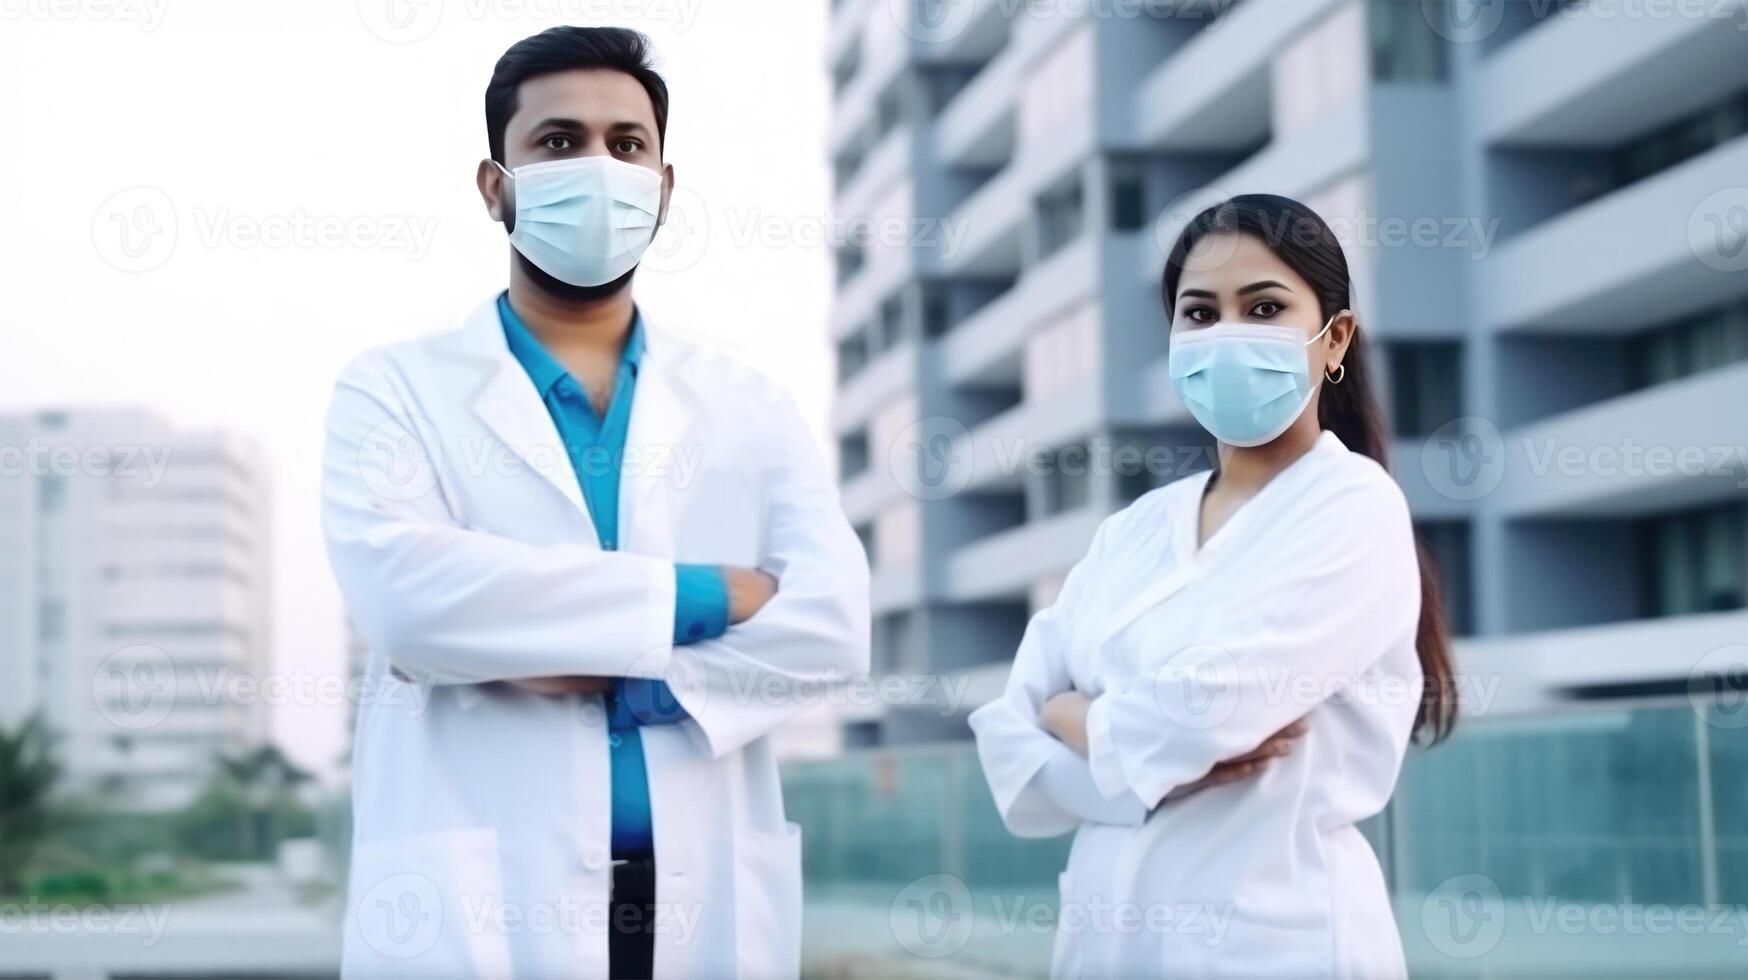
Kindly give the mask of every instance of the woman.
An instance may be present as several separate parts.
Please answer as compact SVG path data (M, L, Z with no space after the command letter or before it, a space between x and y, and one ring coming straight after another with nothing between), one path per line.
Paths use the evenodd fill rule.
M1456 708L1445 632L1430 568L1418 555L1404 498L1383 467L1385 439L1353 313L1346 259L1328 226L1304 205L1276 196L1245 195L1208 209L1191 221L1169 255L1162 291L1170 326L1170 377L1193 416L1219 440L1218 469L1155 490L1104 522L1058 598L1029 624L1003 696L972 714L982 763L1005 823L1019 836L1051 836L1077 829L1061 891L1053 976L1403 976L1406 968L1379 864L1355 824L1385 806L1412 736L1436 741L1448 733Z

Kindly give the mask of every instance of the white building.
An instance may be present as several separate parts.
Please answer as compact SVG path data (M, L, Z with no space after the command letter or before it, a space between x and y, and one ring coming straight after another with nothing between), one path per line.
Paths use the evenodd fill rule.
M220 432L178 430L144 410L78 409L0 415L0 723L10 724L39 711L55 733L69 791L98 794L117 805L157 808L183 804L205 783L216 754L234 752L266 739L268 718L258 686L270 661L269 485L265 463L257 447Z

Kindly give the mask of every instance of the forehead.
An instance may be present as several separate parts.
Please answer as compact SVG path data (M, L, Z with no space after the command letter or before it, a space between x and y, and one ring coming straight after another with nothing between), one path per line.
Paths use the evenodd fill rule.
M1309 289L1309 285L1283 261L1260 239L1250 234L1223 232L1204 236L1192 252L1178 283L1179 293L1189 290L1200 290L1222 295L1231 293L1244 286L1263 280L1274 280L1294 289Z
M623 72L609 69L579 69L537 76L522 83L517 92L517 108L507 127L511 134L523 133L545 120L554 118L578 120L591 128L603 128L628 124L642 124L653 136L657 131L657 123L650 95L636 78Z

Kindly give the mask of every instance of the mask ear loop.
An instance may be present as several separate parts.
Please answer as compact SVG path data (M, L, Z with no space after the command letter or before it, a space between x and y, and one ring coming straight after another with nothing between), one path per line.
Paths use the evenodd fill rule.
M494 159L489 160L500 171L504 178L501 182L501 198L504 212L503 221L506 228L506 233L513 233L516 219L515 192L515 178L513 173L501 163Z

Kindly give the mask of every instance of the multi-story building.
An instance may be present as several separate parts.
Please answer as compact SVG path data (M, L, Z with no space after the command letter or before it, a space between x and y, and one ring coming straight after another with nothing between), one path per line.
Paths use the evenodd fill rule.
M9 725L38 712L54 734L69 793L96 794L120 806L162 809L188 801L204 784L219 753L235 753L266 740L270 691L261 686L270 661L269 490L265 461L255 445L218 431L183 431L144 411L96 408L0 415L0 719Z
M1146 490L1208 464L1202 436L1169 385L1159 284L1166 249L1194 209L1228 194L1272 191L1311 203L1342 235L1399 445L1394 466L1443 574L1454 623L1479 658L1528 651L1567 687L1591 691L1681 681L1707 651L1748 636L1748 471L1748 32L1748 4L1650 5L1612 0L1455 4L1337 0L1160 0L1151 3L841 2L834 5L828 51L836 95L830 138L839 219L868 233L841 246L834 320L841 380L835 412L845 508L868 544L874 567L877 670L970 673L974 692L999 675L1031 612L1050 599L1102 518ZM851 723L856 742L886 742L963 733L963 716L887 705Z

